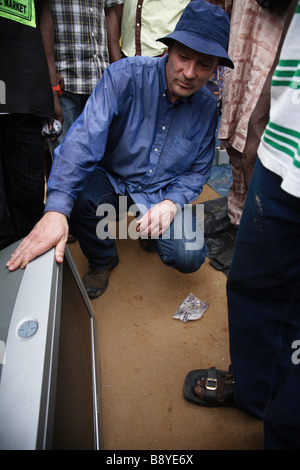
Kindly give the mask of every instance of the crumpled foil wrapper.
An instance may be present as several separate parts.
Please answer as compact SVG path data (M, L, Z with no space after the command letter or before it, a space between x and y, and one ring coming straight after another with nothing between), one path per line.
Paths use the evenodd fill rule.
M196 320L202 317L204 313L207 309L209 307L209 303L199 299L193 294L189 293L188 295L181 304L178 308L173 318L177 319L183 322L186 322L192 320Z

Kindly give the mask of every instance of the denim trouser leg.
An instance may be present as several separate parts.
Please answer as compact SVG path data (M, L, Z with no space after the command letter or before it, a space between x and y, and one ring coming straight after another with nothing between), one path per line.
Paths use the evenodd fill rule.
M64 117L63 129L61 134L55 142L54 147L62 143L69 129L81 113L89 96L90 95L86 95L76 94L66 91L65 90L60 98L61 107Z
M0 245L3 249L6 242L12 242L14 238L18 239L27 235L43 214L44 206L44 141L41 134L43 119L36 116L17 114L0 115L0 181L1 187L0 210Z
M70 229L72 233L77 236L82 250L88 260L90 267L99 270L106 268L117 253L113 233L104 238L104 232L101 221L110 219L104 211L96 213L97 208L102 208L106 205L109 212L111 207L115 208L115 215L119 215L119 196L115 192L104 171L99 166L92 174L84 190L75 205L71 216ZM154 241L158 253L164 263L183 272L192 272L198 269L204 261L207 250L202 232L190 208L185 209L177 214L167 233ZM132 199L128 198L125 210L133 204Z
M176 269L181 272L186 273L190 273L198 270L205 260L207 249L204 239L204 235L193 214L191 208L188 206L181 211L177 213L169 229L157 240L153 240L159 256L165 264Z
M294 388L296 381L286 380L293 372L295 365L292 359L294 342L300 340L300 310L299 299L300 277L300 252L299 248L300 230L300 210L299 199L288 194L280 188L281 178L264 168L258 159L252 178L237 238L227 285L231 358L236 379L236 401L239 406L261 418L269 416L268 433L272 426L272 405L279 393L289 399L283 404L285 410L290 409L293 413L287 413L287 421L300 423L300 408L298 404L298 391ZM300 443L300 424L298 424L298 435ZM284 394L284 386L290 387Z
M107 238L97 236L97 225L106 217L106 213L103 217L96 215L97 210L100 205L109 205L115 208L118 214L119 198L104 171L98 166L91 175L86 185L84 190L75 204L72 213L70 221L70 232L77 237L82 250L87 259L91 268L98 270L105 269L117 253L115 241L107 231Z
M266 412L264 420L265 450L300 450L299 400L300 380L299 351L299 345L298 349L293 353L297 354L297 363L286 377L271 403ZM299 313L299 302L298 304L298 315Z

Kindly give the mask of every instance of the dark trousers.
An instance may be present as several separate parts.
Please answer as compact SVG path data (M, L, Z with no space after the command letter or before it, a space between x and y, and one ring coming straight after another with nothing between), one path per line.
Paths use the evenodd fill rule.
M43 214L44 206L44 143L41 133L43 119L35 116L18 114L0 115L0 250L28 234Z
M300 233L300 199L292 196L281 189L281 178L268 170L257 160L251 181L236 241L235 249L227 284L231 359L236 379L236 402L243 409L264 420L265 426L265 449L300 449L300 406L299 402L300 378L300 251L299 247Z

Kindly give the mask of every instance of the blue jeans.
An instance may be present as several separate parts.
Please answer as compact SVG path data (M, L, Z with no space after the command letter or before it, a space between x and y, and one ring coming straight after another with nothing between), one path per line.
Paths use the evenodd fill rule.
M0 115L0 249L21 238L28 234L42 215L44 210L44 141L41 134L43 119L35 116L22 114Z
M120 197L115 192L109 180L101 167L97 167L90 177L83 192L74 206L70 223L70 230L78 239L82 250L88 261L91 268L98 270L105 269L117 254L115 242L112 236L99 236L99 223L108 221L106 214L96 215L97 207L114 207L118 215L120 208ZM158 238L152 240L158 254L165 264L185 273L196 271L204 262L207 251L202 231L190 209L188 207L177 214L170 227L169 232ZM134 204L128 195L125 210Z
M59 145L64 139L68 131L71 126L79 116L83 110L89 95L81 94L76 94L66 91L64 91L60 98L60 103L62 111L64 116L64 120L63 129L61 134L55 142L54 145L55 146Z
M236 401L238 406L264 420L265 428L265 449L300 449L300 408L299 401L300 379L300 312L300 199L290 195L280 188L282 178L267 170L258 159L251 181L236 241L235 249L227 284L231 359L236 380Z

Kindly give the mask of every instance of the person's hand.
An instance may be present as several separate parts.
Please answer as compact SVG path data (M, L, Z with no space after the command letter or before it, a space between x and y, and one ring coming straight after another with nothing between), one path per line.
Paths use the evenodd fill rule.
M177 211L177 206L173 201L169 200L163 200L162 202L154 206L145 214L141 218L137 223L137 231L140 232L140 235L155 238L157 238L161 235L168 229L174 218Z
M59 85L61 89L61 93L60 94L56 91L57 90L53 91L54 103L54 116L48 119L48 125L50 132L53 130L53 124L55 119L59 121L62 127L64 122L64 117L60 102L60 97L63 93L64 88L65 86L63 77L57 74L57 82ZM51 142L53 142L59 137L57 136L52 136L50 139Z
M10 259L6 264L7 267L11 272L19 268L25 268L27 264L38 256L44 253L53 247L55 247L55 258L58 263L63 263L65 248L68 236L68 224L66 216L62 213L49 211L45 213L41 220L37 223L33 229L25 239L20 244L12 255Z

